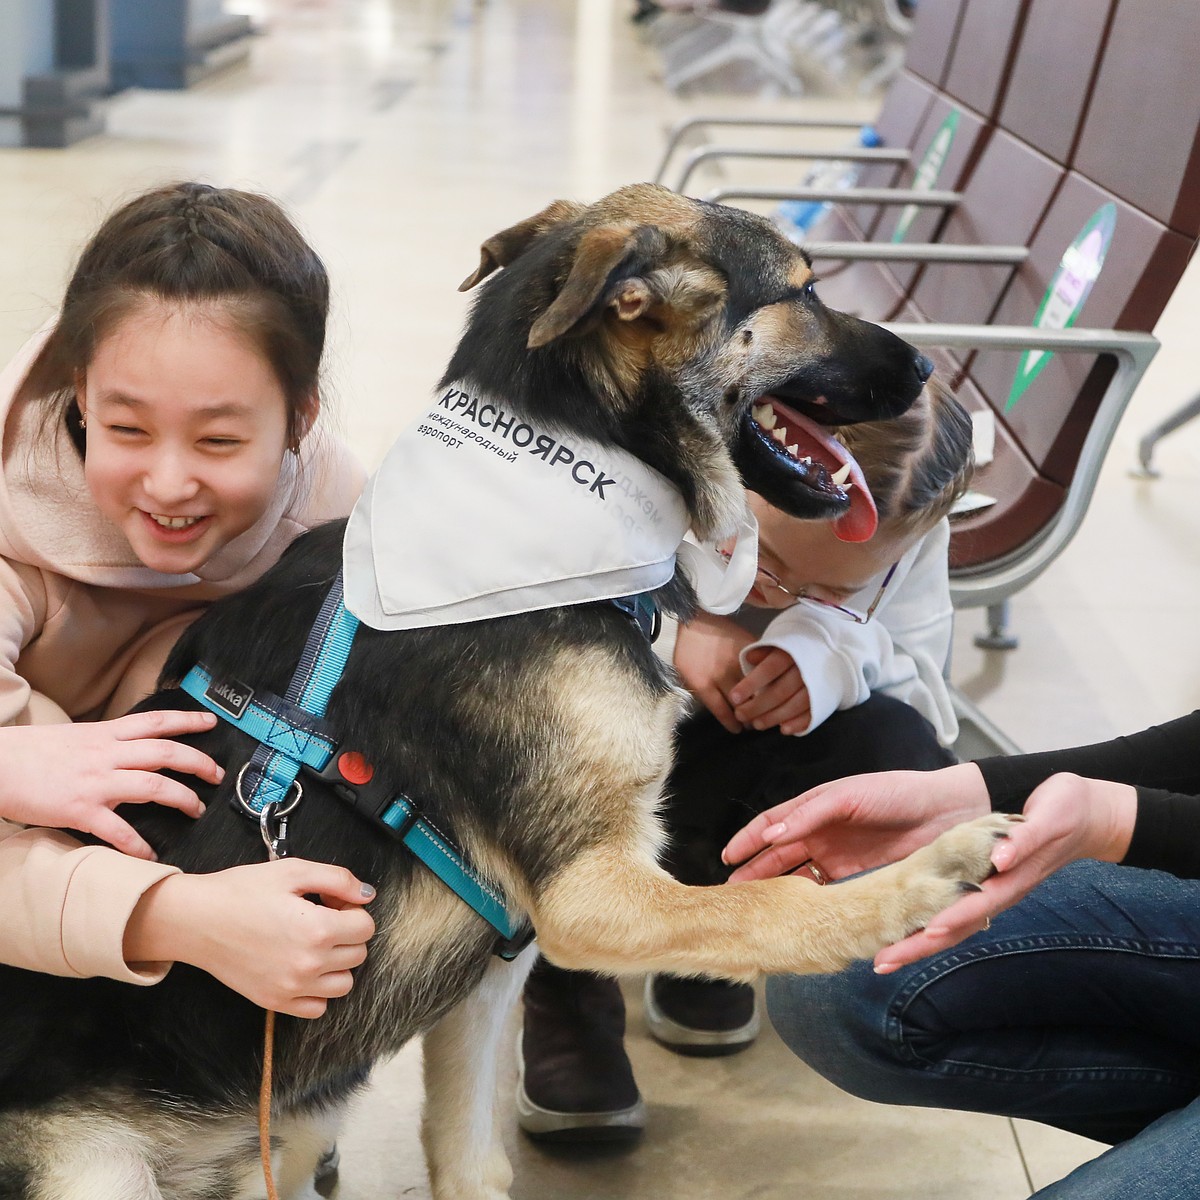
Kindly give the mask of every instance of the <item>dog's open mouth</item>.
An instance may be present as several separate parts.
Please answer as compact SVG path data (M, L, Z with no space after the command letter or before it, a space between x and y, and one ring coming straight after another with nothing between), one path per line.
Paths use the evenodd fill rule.
M859 465L845 445L833 434L776 397L767 395L762 397L753 404L745 419L750 432L776 459L786 466L795 479L820 497L836 514L833 519L835 533L841 540L851 542L865 541L873 535L878 524L876 507Z

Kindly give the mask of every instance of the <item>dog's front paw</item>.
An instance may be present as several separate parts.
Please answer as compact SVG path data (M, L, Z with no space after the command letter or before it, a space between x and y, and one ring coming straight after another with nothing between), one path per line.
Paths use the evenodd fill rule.
M1012 824L1024 818L1007 814L994 813L956 826L940 836L929 845L913 853L899 865L904 875L903 887L910 904L906 917L906 926L898 936L903 937L925 926L928 920L959 899L965 891L978 889L983 880L994 872L991 857L996 841L1007 836Z

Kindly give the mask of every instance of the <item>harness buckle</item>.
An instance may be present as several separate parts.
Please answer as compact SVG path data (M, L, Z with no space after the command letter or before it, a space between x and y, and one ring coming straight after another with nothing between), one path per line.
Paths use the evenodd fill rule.
M308 765L302 767L301 772L327 785L338 800L374 825L384 825L382 818L394 798L394 792L379 775L373 772L362 782L352 781L343 773L340 765L346 755L335 750L325 767L320 770ZM388 833L395 832L389 826Z

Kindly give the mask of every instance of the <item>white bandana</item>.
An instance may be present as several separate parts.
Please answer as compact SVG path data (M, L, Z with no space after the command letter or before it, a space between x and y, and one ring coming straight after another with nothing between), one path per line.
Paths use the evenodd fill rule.
M736 609L753 583L757 554L757 525L747 508L731 562L686 537L688 518L680 493L665 477L624 451L544 429L504 408L500 402L452 386L393 445L352 511L344 542L344 590L346 607L367 626L391 630L454 624L635 594L665 585L675 572L677 550L705 608L722 614Z

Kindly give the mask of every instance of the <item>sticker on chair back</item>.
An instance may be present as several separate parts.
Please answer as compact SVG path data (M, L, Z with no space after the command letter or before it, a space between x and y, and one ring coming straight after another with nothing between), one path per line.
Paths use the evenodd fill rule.
M1115 204L1108 202L1096 211L1064 253L1032 323L1037 329L1062 330L1074 325L1101 271L1114 233L1117 214ZM1031 349L1023 353L1005 405L1006 412L1011 410L1053 357L1053 352Z
M253 689L235 680L214 680L205 691L205 698L236 719L240 719L249 703L253 700L254 694Z
M958 109L953 109L934 135L914 173L914 178L911 186L913 190L928 192L934 190L954 142L961 114ZM913 222L923 207L910 203L902 211L890 240L893 244L903 242Z

